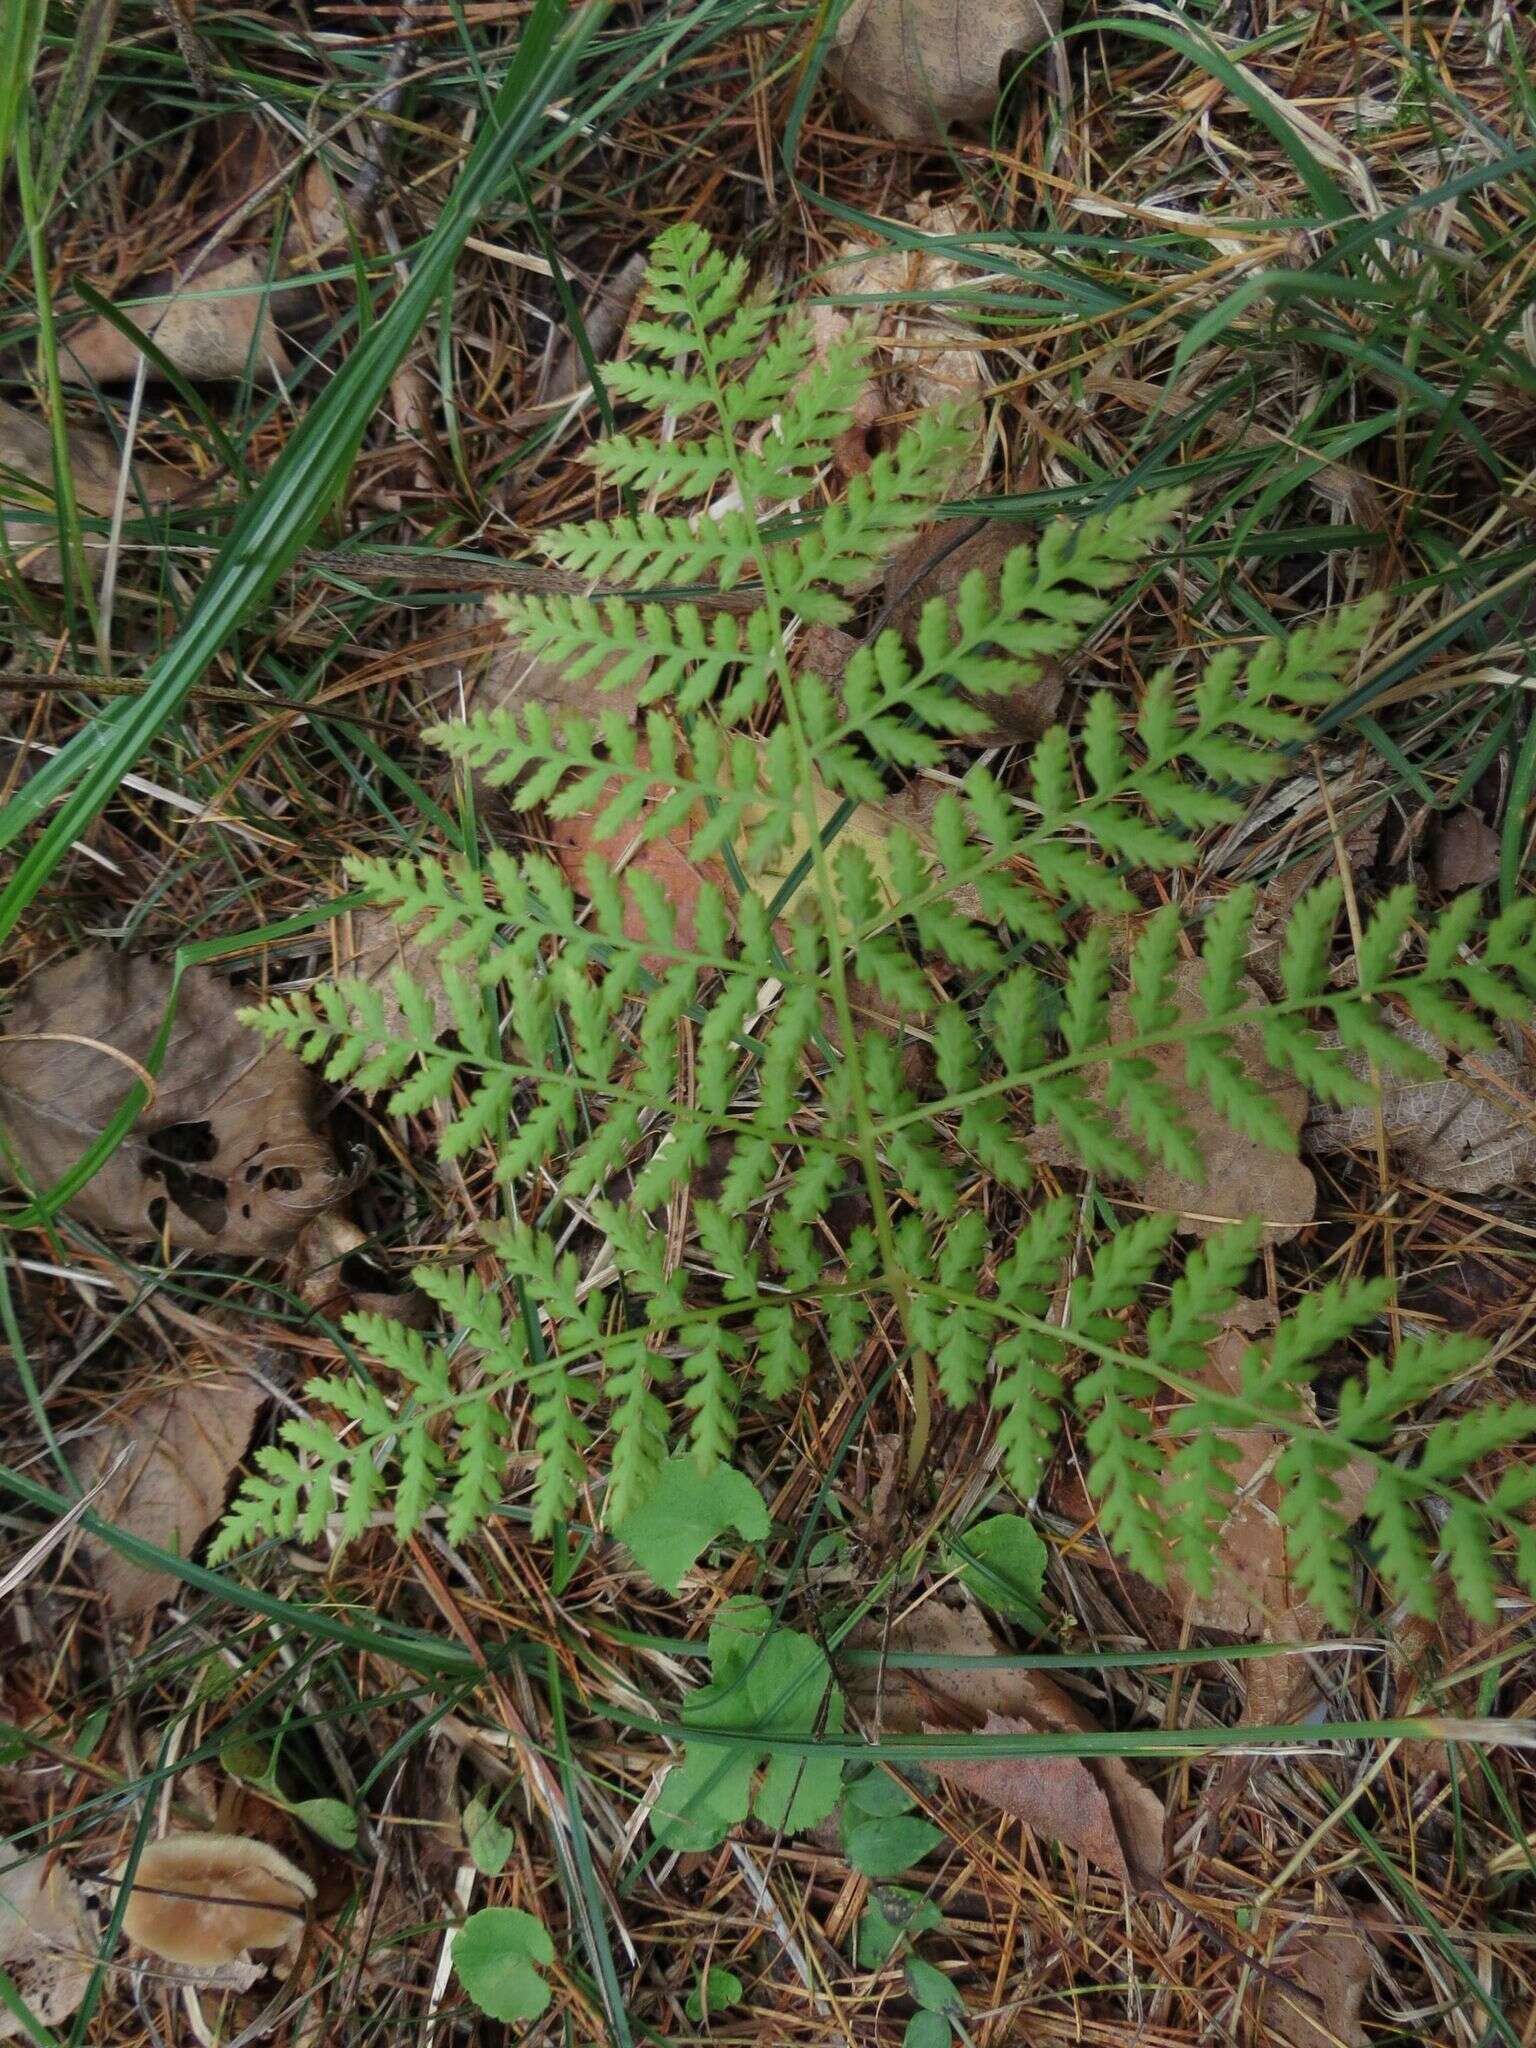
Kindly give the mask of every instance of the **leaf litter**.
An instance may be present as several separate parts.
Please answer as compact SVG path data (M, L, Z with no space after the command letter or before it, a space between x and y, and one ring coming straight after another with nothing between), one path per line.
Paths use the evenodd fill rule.
M102 1232L243 1257L286 1251L309 1219L338 1200L344 1188L329 1145L315 1128L320 1099L313 1075L296 1056L267 1044L238 1020L239 996L207 969L193 969L182 978L176 1014L150 1100L123 1141L68 1201L69 1214ZM0 1036L0 1126L7 1139L7 1165L29 1188L44 1192L65 1177L109 1127L134 1083L143 1081L170 999L173 972L162 962L96 948L65 958L35 975L6 1017Z
M1039 1756L927 1762L939 1780L1021 1820L1044 1839L1059 1841L1120 1880L1131 1894L1156 1889L1163 1880L1165 1809L1157 1795L1118 1757ZM850 1700L888 1732L937 1734L973 1730L981 1734L1091 1732L1101 1725L1064 1689L1042 1671L1007 1667L961 1671L937 1664L927 1670L856 1671L850 1680ZM876 1622L865 1623L852 1639L855 1647L939 1658L1002 1656L1006 1649L972 1598L957 1605L935 1595L884 1629Z

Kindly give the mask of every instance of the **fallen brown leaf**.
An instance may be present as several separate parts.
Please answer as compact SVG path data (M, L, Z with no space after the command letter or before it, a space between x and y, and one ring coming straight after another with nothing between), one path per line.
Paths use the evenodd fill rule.
M238 379L247 373L280 380L292 375L293 364L269 308L270 266L264 257L245 251L153 279L154 297L142 285L126 295L137 301L125 310L135 326L148 336L170 363L188 377L203 380ZM129 380L136 374L142 351L112 323L96 317L73 331L60 346L60 372L66 382L107 384Z
M885 589L890 624L908 639L914 638L924 605L936 596L953 602L964 576L979 570L994 587L1006 558L1027 538L1015 522L990 518L971 530L962 522L941 522L922 531L893 559L886 572ZM1019 662L1016 684L1005 692L966 695L994 718L993 729L969 736L975 745L1037 741L1057 718L1065 689L1062 666L1048 655L1037 662Z
M4 517L6 539L24 575L40 584L57 585L62 581L51 436L46 423L0 400L0 516ZM68 434L70 473L79 510L101 520L114 511L122 460L119 450L108 438L72 427ZM136 456L131 467L126 503L129 519L138 517L143 506L158 507L190 494L195 487L181 474L155 461ZM108 544L105 535L98 533L82 537L88 568L99 569Z
M1120 1879L1130 1893L1140 1893L1159 1888L1163 1876L1165 1811L1162 1801L1116 1757L1077 1758L1043 1756L933 1762L934 1775L1020 1819L1041 1836L1061 1842ZM1059 1699L1075 1718L1059 1719L1044 1713L1028 1718L987 1715L981 1734L1040 1733L1095 1726L1062 1694ZM1040 1693L1060 1691L1046 1681ZM942 1732L940 1724L929 1724L929 1732Z
M253 192L272 181L272 206L277 205L280 162L262 126L254 120L231 117L211 123L206 174L194 197L196 226L181 235L187 250L120 291L128 318L184 376L204 380L238 379L248 374L278 380L291 376L294 363L272 310L271 286L297 272L313 268L345 240L344 215L323 167L312 163L298 182L282 249L274 256L266 229L268 206L247 218L245 208ZM142 351L112 323L95 315L72 328L60 343L60 372L67 382L122 382L137 375ZM279 301L290 321L296 307L290 293Z
M1290 1569L1286 1533L1279 1519L1280 1492L1272 1470L1286 1438L1271 1431L1253 1429L1221 1433L1236 1453L1231 1465L1237 1501L1221 1532L1211 1590L1198 1594L1175 1563L1169 1567L1167 1594L1182 1607L1184 1624L1248 1640L1280 1644L1315 1643L1326 1634L1326 1618L1295 1588ZM1317 1696L1314 1681L1304 1657L1281 1656L1242 1661L1246 1722L1254 1726L1280 1725L1304 1715ZM1241 1361L1251 1344L1275 1323L1274 1311L1266 1302L1240 1301L1227 1312L1222 1333L1208 1347L1204 1382L1222 1393L1241 1390ZM1357 1459L1333 1474L1346 1520L1359 1519L1375 1477L1371 1466ZM1304 1406L1315 1416L1309 1393L1303 1393Z
M1036 1831L1071 1846L1139 1892L1162 1881L1164 1806L1120 1758L1011 1758L933 1764L936 1776L1023 1819ZM961 1674L937 1665L928 1671L858 1666L849 1672L846 1688L852 1706L872 1725L896 1733L943 1732L980 1724L983 1732L1093 1731L1099 1724L1073 1697L1042 1672L1025 1669L976 1669ZM853 1647L911 1655L990 1657L1004 1654L1004 1646L973 1598L957 1605L935 1596L893 1622L887 1632L878 1621L867 1622L853 1635Z
M112 1472L93 1510L103 1521L180 1556L188 1556L224 1506L232 1470L248 1447L265 1394L257 1381L243 1374L214 1373L196 1377L125 1408L105 1427L91 1435L70 1461L77 1480L86 1488ZM173 1575L144 1566L118 1552L106 1539L86 1533L81 1541L112 1617L131 1620L172 1595L180 1583Z
M979 483L989 463L979 402L988 384L977 332L942 305L942 297L977 282L977 268L927 249L873 249L850 241L817 274L817 289L833 297L893 298L897 302L863 307L813 305L810 318L820 353L845 337L856 321L872 341L872 376L856 407L854 424L839 444L839 462L846 475L866 469L881 445L898 434L897 422L940 405L978 405L974 454L948 482L952 494L964 496ZM906 223L928 236L975 236L980 218L967 209L917 200L906 209Z
M36 2021L45 2028L56 2028L76 2013L94 1968L94 1946L75 1886L59 1862L44 1855L17 1861L19 1852L0 1839L0 1964ZM0 2005L0 2041L32 2038L19 2017Z
M1178 1213L1183 1231L1206 1238L1236 1220L1258 1218L1264 1222L1263 1243L1289 1242L1316 1214L1316 1183L1303 1161L1238 1133L1218 1114L1204 1093L1186 1082L1182 1049L1175 1044L1147 1053L1180 1115L1192 1131L1205 1166L1205 1181L1193 1183L1154 1162L1136 1186L1150 1208ZM1232 1049L1254 1088L1266 1094L1294 1134L1300 1134L1310 1099L1302 1085L1268 1065L1257 1028L1247 1027L1234 1034ZM1201 1016L1198 989L1203 970L1198 961L1182 962L1174 976L1174 996L1181 1019ZM1070 1158L1054 1128L1035 1132L1030 1142L1035 1157L1059 1163ZM1118 1041L1134 1036L1127 998L1123 993L1110 1001L1111 1039ZM1246 979L1240 985L1244 1007L1263 1001L1258 985ZM1134 1141L1135 1133L1122 1123L1123 1134Z
M314 1129L319 1096L313 1075L295 1055L266 1043L237 1019L238 995L205 969L184 976L176 1016L151 1102L121 1145L69 1201L69 1212L102 1231L239 1256L261 1256L286 1250L306 1220L336 1200L342 1188L329 1147ZM0 1030L0 1118L17 1168L33 1186L45 1190L61 1178L106 1129L153 1049L169 998L171 970L157 961L95 949L69 957L33 978Z
M996 0L996 5L967 5L965 0L854 0L841 15L827 59L828 73L894 137L912 141L943 141L951 124L987 122L995 111L1010 62L1049 39L1061 26L1061 0Z
M1481 887L1497 879L1500 867L1501 838L1475 809L1465 807L1438 821L1430 835L1426 862L1431 886L1438 892L1452 895L1468 888Z
M1379 1075L1379 1110L1388 1148L1405 1172L1428 1186L1465 1194L1481 1194L1499 1186L1528 1184L1536 1174L1536 1075L1513 1031L1505 1047L1453 1060L1438 1040L1411 1020L1399 1019L1395 1027L1400 1037L1441 1064L1441 1077L1417 1082L1388 1074ZM1346 1109L1317 1106L1306 1124L1306 1143L1317 1153L1376 1148L1376 1105L1366 1104ZM1345 1055L1345 1062L1357 1075L1369 1072L1363 1056Z
M1274 1957L1271 1976L1259 1981L1256 2018L1264 2039L1288 2048L1366 2048L1367 2036L1361 2022L1361 2010L1372 1967L1371 1951L1361 1937L1346 1928L1326 1928L1304 1934ZM1294 1995L1273 1977L1284 1976L1296 1987Z

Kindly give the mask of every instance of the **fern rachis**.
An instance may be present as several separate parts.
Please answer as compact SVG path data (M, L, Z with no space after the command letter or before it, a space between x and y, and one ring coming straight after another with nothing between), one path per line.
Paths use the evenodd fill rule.
M611 379L619 397L708 423L697 439L611 438L591 457L602 476L669 509L558 529L550 546L557 568L635 590L600 600L519 592L503 605L509 630L538 659L641 688L643 717L587 719L533 705L472 716L432 735L452 758L506 788L510 802L649 843L669 835L721 874L702 885L686 931L656 880L588 861L583 904L565 872L540 854L353 865L368 895L440 956L455 1032L440 1035L426 990L401 971L394 994L343 980L252 1012L257 1027L409 1115L438 1114L443 1157L491 1156L512 1218L489 1231L485 1281L429 1268L422 1280L475 1359L372 1321L352 1332L399 1384L312 1382L310 1398L342 1422L293 1421L260 1457L220 1541L363 1527L387 1497L403 1534L439 1510L457 1541L496 1507L524 1424L532 1434L534 1532L546 1535L603 1476L610 1522L636 1512L680 1434L704 1468L731 1455L744 1402L791 1397L825 1359L855 1361L877 1322L907 1348L915 1396L991 1406L1009 1478L1027 1496L1050 1458L1065 1403L1079 1410L1105 1531L1154 1578L1173 1548L1194 1578L1208 1570L1228 1502L1220 1433L1259 1425L1281 1434L1296 1575L1335 1621L1349 1624L1351 1566L1328 1475L1350 1456L1373 1463L1377 1568L1394 1597L1424 1604L1434 1501L1451 1570L1468 1601L1486 1606L1496 1548L1536 1592L1524 1472L1479 1490L1479 1461L1531 1429L1520 1407L1437 1423L1408 1464L1389 1451L1391 1419L1472 1369L1459 1339L1413 1338L1351 1383L1329 1423L1300 1399L1324 1352L1380 1323L1380 1288L1322 1289L1244 1362L1240 1394L1213 1391L1197 1365L1253 1260L1254 1233L1239 1228L1191 1255L1153 1315L1137 1320L1173 1257L1172 1219L1144 1218L1103 1234L1061 1307L1074 1213L1034 1185L1023 1134L1050 1122L1086 1173L1123 1181L1153 1157L1188 1172L1199 1150L1147 1055L1181 1047L1187 1083L1256 1137L1276 1135L1231 1049L1253 1027L1273 1065L1333 1100L1357 1099L1361 1085L1338 1048L1411 1068L1395 1014L1472 1047L1536 993L1536 930L1529 901L1483 925L1472 898L1421 924L1410 893L1388 895L1365 926L1351 982L1331 978L1339 890L1314 889L1292 916L1278 1000L1255 1006L1243 992L1253 893L1235 889L1202 918L1172 902L1147 917L1129 878L1188 864L1196 832L1235 818L1342 687L1373 618L1359 606L1244 656L1223 649L1191 684L1160 671L1128 720L1110 691L1095 694L1079 737L1054 727L1008 783L973 765L940 801L924 836L895 827L879 860L845 825L907 773L954 764L983 717L970 703L1078 643L1166 535L1178 499L1154 495L1044 536L925 608L912 647L883 632L830 681L791 667L793 622L847 623L870 573L931 514L965 428L935 413L787 536L782 508L814 500L817 471L858 395L856 348L812 370L809 330L745 298L743 271L682 229L658 245L638 354ZM714 613L645 596L677 579L762 589L754 611ZM838 1244L822 1221L840 1191L858 1190L870 1219ZM1191 945L1200 961L1196 1015L1174 1001L1174 972ZM1141 921L1123 969L1103 933L1106 913ZM590 1223L583 1260L555 1245L573 1215ZM682 1203L691 1251L678 1265L667 1219ZM1110 1034L1117 979L1134 1035ZM988 1179L1007 1191L984 1217L975 1192ZM689 1193L708 1165L721 1186L713 1201Z

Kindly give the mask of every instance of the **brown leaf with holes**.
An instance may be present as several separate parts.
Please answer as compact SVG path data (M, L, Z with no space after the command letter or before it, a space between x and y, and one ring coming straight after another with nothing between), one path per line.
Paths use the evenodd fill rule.
M890 610L889 623L907 639L914 640L923 608L936 597L953 604L965 576L977 571L994 591L1005 560L1027 539L1016 522L990 518L973 527L962 521L942 521L924 529L893 559L885 575L885 598ZM973 744L1033 743L1042 736L1059 715L1065 687L1063 670L1052 654L1044 653L1038 660L1018 661L1016 682L1006 691L964 694L993 718L992 728L968 737Z
M0 400L0 514L4 515L6 538L24 576L47 586L61 583L62 574L55 503L52 440L47 422ZM106 437L72 427L67 436L70 473L79 510L94 521L109 519L115 506L122 458L119 449ZM138 455L130 466L125 508L128 521L138 521L146 507L152 509L190 495L196 487L175 470ZM83 534L83 547L88 567L98 572L109 541L103 532Z
M1371 1951L1358 1934L1343 1926L1304 1931L1273 1956L1272 1975L1288 1979L1294 1991L1270 1978L1258 1980L1256 2020L1262 2031L1257 2037L1285 2048L1366 2048L1368 2037L1360 2019L1372 1968Z
M1415 1022L1401 1017L1395 1024L1397 1035L1440 1064L1441 1075L1423 1082L1380 1072L1378 1107L1389 1153L1407 1175L1431 1187L1464 1194L1484 1194L1497 1187L1529 1185L1536 1177L1536 1076L1520 1036L1511 1030L1504 1045L1491 1051L1453 1057L1439 1041ZM1306 1126L1306 1144L1321 1154L1356 1149L1373 1156L1376 1146L1377 1106L1367 1104L1344 1109L1317 1105ZM1364 1056L1345 1055L1345 1062L1356 1074L1369 1075Z
M247 1448L266 1395L257 1381L244 1374L213 1371L121 1407L103 1428L89 1436L70 1462L83 1489L112 1473L92 1510L103 1521L181 1557L188 1557L224 1507L233 1470ZM81 1542L113 1618L131 1620L177 1592L178 1579L119 1553L106 1539L86 1533Z
M1263 1428L1220 1432L1236 1454L1231 1464L1236 1502L1220 1533L1210 1590L1198 1593L1176 1563L1170 1563L1166 1592L1181 1607L1184 1624L1245 1640L1279 1644L1315 1643L1325 1636L1327 1618L1297 1589L1291 1573L1286 1532L1279 1519L1280 1491L1273 1469L1287 1439ZM1301 1717L1315 1701L1316 1687L1307 1661L1298 1655L1244 1660L1245 1720L1253 1726L1280 1725ZM1237 1301L1223 1319L1223 1332L1208 1346L1203 1382L1221 1393L1239 1392L1242 1384L1241 1362L1249 1347L1275 1324L1274 1310L1266 1302ZM1375 1478L1371 1465L1355 1459L1332 1474L1346 1522L1359 1519ZM1303 1392L1304 1412L1316 1420L1310 1393Z
M242 1257L284 1252L308 1219L335 1201L342 1189L329 1146L314 1127L320 1097L314 1076L294 1054L268 1043L237 1018L240 997L206 968L184 975L174 1023L151 1101L121 1144L67 1203L70 1214L103 1232ZM35 975L0 1026L0 1118L17 1171L38 1191L57 1183L107 1129L152 1053L170 997L171 971L163 963L100 948L69 957Z
M75 1885L57 1860L43 1855L17 1861L18 1852L0 1838L0 1963L36 2022L45 2028L58 2029L78 2009L94 1968L94 1938L88 1926ZM32 2039L20 2018L0 2005L0 2041Z
M1061 27L1061 0L993 0L978 6L966 0L854 0L841 14L827 58L828 74L891 135L901 141L943 141L953 123L988 123L1018 59L1052 37Z

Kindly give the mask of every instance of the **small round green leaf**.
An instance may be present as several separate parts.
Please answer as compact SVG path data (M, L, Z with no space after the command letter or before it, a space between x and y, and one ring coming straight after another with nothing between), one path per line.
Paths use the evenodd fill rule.
M958 1539L953 1549L961 1581L983 1604L1008 1617L1037 1628L1042 1624L1041 1602L1048 1560L1047 1548L1033 1525L1023 1516L1003 1513L972 1525Z
M342 1800L318 1797L296 1802L288 1810L313 1832L334 1847L346 1851L355 1849L359 1827L357 1813Z
M478 1870L487 1875L496 1875L506 1866L515 1845L515 1837L511 1829L503 1824L478 1797L471 1797L465 1807L463 1821L465 1837L472 1858Z
M690 1993L685 2004L685 2013L690 2020L698 2023L735 2005L742 1999L744 1987L742 1981L733 1971L723 1968L711 1967Z
M903 2048L948 2048L952 2032L949 2020L937 2011L923 2010L915 2014L909 2021L903 2035Z
M916 1956L909 1956L904 1965L904 1976L909 1994L924 2010L936 2015L958 2015L964 2012L964 2001L949 1978L937 1968Z
M539 1972L554 1961L554 1946L544 1926L530 1914L511 1908L485 1908L470 1917L454 1938L452 1953L454 1966L468 1998L489 2017L506 2022L537 2018L550 2003L551 1990Z

